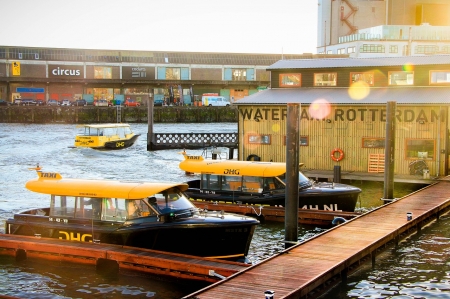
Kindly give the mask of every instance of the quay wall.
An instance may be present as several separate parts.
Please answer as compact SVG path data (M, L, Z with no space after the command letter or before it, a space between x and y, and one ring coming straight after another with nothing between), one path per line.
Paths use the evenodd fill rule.
M0 123L65 123L74 124L97 123L113 123L117 122L130 123L148 123L148 107L144 106L140 107L101 107L85 106L81 107L39 106L9 106L7 107L0 107ZM153 107L153 123L195 123L234 122L238 122L238 110L233 107L208 107L175 106L171 107Z

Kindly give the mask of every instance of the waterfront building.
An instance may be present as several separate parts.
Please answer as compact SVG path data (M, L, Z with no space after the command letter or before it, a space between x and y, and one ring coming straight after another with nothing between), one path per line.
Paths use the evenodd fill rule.
M72 101L79 99L85 99L89 102L102 99L113 101L135 100L144 105L148 102L149 97L153 96L155 101L163 100L166 104L179 105L192 105L200 102L203 94L215 94L226 97L232 102L267 88L270 82L269 72L265 68L281 59L317 58L324 55L304 54L260 54L181 52L109 50L69 49L0 46L0 98L12 102L17 98L47 101L51 99L59 100L68 99Z
M429 173L432 177L448 174L449 164L449 138L448 134L450 127L448 119L450 103L450 55L435 55L429 56L380 57L374 58L348 58L281 60L269 67L272 88L247 97L236 103L239 111L239 159L257 158L263 161L285 161L286 151L287 103L297 103L301 105L299 137L300 147L299 156L306 169L323 170L331 170L338 165L346 172L384 172L386 133L386 106L389 101L396 102L395 173L408 175Z

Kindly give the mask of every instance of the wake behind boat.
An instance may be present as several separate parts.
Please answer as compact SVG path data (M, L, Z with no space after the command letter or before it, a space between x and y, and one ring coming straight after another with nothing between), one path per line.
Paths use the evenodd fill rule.
M132 132L129 124L115 123L110 124L89 124L77 126L83 128L83 131L75 137L75 147L87 147L97 149L123 149L132 146L140 135Z
M191 198L210 201L221 201L248 204L285 205L285 192L286 186L285 182L286 168L286 163L251 161L219 160L208 160L200 156L191 156L183 152L184 159L178 166L187 173L200 174L200 179L188 181L189 188L186 192ZM319 183L313 182L299 171L299 208L306 209L354 212L361 189L348 185L323 182Z
M189 185L182 183L163 183L76 179L64 179L59 173L43 172L37 167L38 178L27 182L25 187L32 191L49 195L50 203L49 208L32 209L15 214L13 219L8 219L5 224L5 233L32 236L123 245L198 256L231 260L245 260L255 228L259 222L255 219L239 215L201 210L196 208L184 193Z

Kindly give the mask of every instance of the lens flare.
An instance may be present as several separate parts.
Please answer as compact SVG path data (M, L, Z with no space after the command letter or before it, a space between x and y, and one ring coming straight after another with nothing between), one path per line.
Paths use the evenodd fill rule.
M348 93L351 99L356 100L361 100L365 98L370 94L370 90L369 86L366 82L362 81L357 81L351 85L348 91Z
M318 99L314 101L313 102L309 108L309 113L312 118L319 119L324 119L329 116L331 111L331 107L328 101L324 99Z
M275 132L279 132L280 130L280 125L278 124L273 124L272 127L272 131Z
M405 64L402 66L402 70L405 71L413 71L414 69L414 65L413 65L409 63L406 64Z

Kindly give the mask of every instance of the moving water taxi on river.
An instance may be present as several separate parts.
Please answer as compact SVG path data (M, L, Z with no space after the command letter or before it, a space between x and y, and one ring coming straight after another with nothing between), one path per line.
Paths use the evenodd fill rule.
M11 234L122 245L204 257L240 261L245 261L255 228L260 222L254 218L221 212L212 212L196 208L184 193L189 185L182 183L166 183L76 179L63 178L59 173L37 171L38 178L26 182L26 188L32 191L49 195L50 207L30 209L14 215L13 219L8 219L5 223L5 234Z
M189 188L186 192L192 199L212 201L218 201L248 204L256 204L285 206L285 185L286 164L277 162L218 160L206 159L202 156L191 156L182 151L185 159L178 166L187 173L200 175L200 179L188 181ZM306 209L353 212L362 189L350 185L324 182L313 182L299 171L299 208Z
M129 124L115 123L109 124L90 124L77 126L83 128L83 131L75 137L75 147L85 147L97 149L123 149L132 146L140 135L132 132Z

